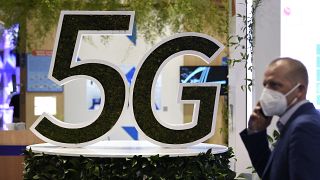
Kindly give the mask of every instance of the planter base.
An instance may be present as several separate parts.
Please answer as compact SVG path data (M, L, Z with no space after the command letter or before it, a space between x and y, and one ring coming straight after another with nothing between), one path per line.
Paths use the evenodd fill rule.
M28 146L26 152L24 178L27 179L152 179L214 179L218 178L225 179L234 179L235 173L229 169L229 159L233 156L231 150L224 146L204 143L186 148L163 148L146 141L102 141L95 144L81 148L64 148L52 145L47 143Z

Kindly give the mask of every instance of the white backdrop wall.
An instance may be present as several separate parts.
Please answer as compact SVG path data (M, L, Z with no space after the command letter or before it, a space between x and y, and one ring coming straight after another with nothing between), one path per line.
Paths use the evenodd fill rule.
M281 3L282 4L281 11L281 56L288 56L300 60L306 67L308 71L309 75L309 83L308 90L307 99L313 103L317 109L320 109L320 32L320 24L317 23L320 16L320 11L318 10L320 6L320 1L308 0L303 1L291 0L282 0Z

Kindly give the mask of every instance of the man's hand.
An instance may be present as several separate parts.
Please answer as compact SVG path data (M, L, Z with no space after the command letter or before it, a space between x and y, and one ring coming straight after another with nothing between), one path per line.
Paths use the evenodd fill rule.
M265 116L262 111L262 109L260 105L260 103L258 103L256 107L254 109L249 119L248 130L249 134L251 132L257 132L265 130L270 124L271 122L272 117Z

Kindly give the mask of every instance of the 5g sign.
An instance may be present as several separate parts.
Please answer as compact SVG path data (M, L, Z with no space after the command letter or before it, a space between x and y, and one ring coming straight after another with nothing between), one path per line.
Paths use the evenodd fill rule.
M212 83L194 84L180 84L178 103L188 103L194 104L193 118L191 123L177 125L169 124L155 116L153 102L153 94L156 80L161 70L173 57L185 54L189 54L199 56L208 63L212 61L223 50L223 45L211 37L204 34L196 33L183 33L177 34L164 40L152 48L145 56L138 67L132 81L132 88L130 93L123 73L114 65L105 61L93 59L89 61L84 61L76 62L76 59L82 35L86 34L131 35L133 27L134 17L134 12L128 11L123 12L117 11L63 11L60 16L50 69L48 77L56 83L61 86L68 83L73 80L81 78L93 80L99 87L102 94L101 103L104 107L99 110L100 115L94 120L89 120L84 123L78 124L71 124L60 121L54 117L45 113L37 119L35 123L30 128L33 133L43 140L60 146L69 147L79 147L88 145L96 142L104 138L119 119L128 103L130 104L130 110L134 115L137 125L137 129L150 141L165 147L188 146L202 142L212 136L214 133L220 88L219 84Z

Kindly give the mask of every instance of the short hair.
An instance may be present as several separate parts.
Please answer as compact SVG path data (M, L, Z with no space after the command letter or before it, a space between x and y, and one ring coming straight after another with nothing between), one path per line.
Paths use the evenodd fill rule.
M296 83L301 82L308 86L308 74L307 70L305 66L301 61L288 57L280 57L282 58L278 58L272 61L269 66L273 65L274 64L279 61L285 61L289 66L289 71L288 78Z

